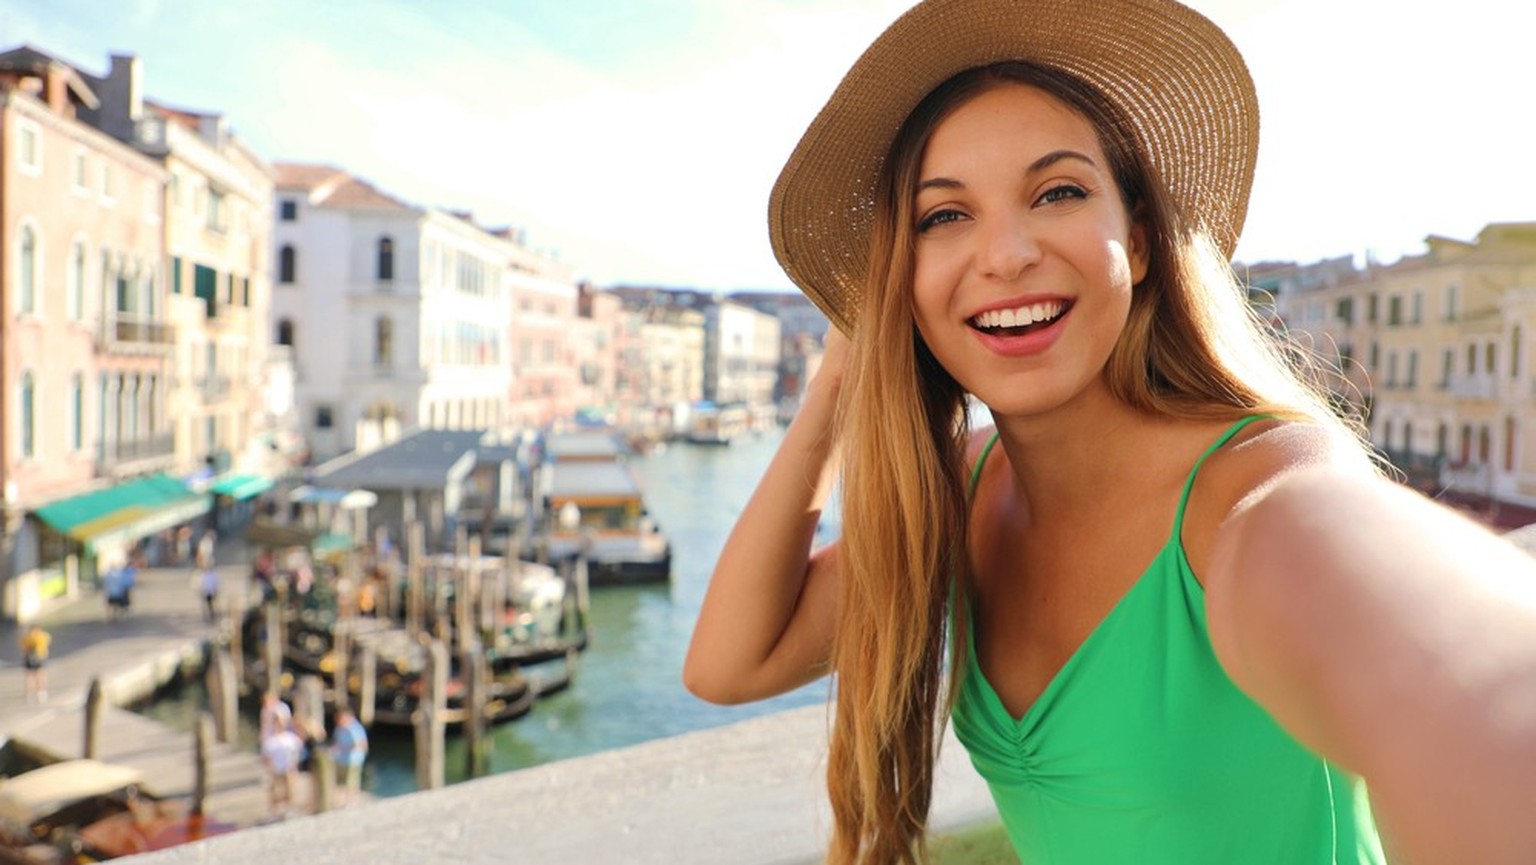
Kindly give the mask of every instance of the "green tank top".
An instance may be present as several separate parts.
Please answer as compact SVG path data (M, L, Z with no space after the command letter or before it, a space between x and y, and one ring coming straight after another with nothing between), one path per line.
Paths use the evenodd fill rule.
M1230 428L1197 460L1183 488L1170 538L1137 582L1082 644L1021 718L1011 717L977 663L974 640L952 718L953 728L991 792L1022 865L1234 865L1378 865L1385 861L1362 783L1302 748L1226 676L1209 643L1203 588L1193 574L1180 540L1185 509L1196 474L1206 458L1257 417L1247 417ZM995 433L972 470L971 493L997 437Z

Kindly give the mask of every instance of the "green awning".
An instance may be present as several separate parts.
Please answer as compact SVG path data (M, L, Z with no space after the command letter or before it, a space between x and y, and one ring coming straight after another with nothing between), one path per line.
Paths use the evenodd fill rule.
M248 499L268 490L273 486L273 481L263 476L248 474L229 474L214 482L209 488L209 492L239 500Z
M181 524L207 512L212 504L209 496L191 492L180 480L167 475L159 474L53 502L32 510L34 516L60 533L84 545L89 553L105 542L115 540L136 540Z

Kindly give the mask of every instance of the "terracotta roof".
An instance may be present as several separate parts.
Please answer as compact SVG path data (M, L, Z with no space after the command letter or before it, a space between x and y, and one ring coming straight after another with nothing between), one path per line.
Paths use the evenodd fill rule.
M348 177L345 182L339 184L326 196L313 200L313 204L320 206L345 208L374 209L415 210L412 206L395 198L356 178Z
M349 174L343 170L329 165L305 163L280 163L273 164L276 177L275 186L279 189L307 191L312 206L363 209L416 210L412 206L379 190L370 184Z
M273 164L276 186L280 188L312 190L328 182L338 181L347 178L345 172L333 166L316 164L278 162Z

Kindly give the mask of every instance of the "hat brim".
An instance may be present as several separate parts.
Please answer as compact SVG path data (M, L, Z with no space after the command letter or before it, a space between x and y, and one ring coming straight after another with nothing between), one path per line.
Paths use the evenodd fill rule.
M1258 146L1258 104L1252 80L1237 48L1212 21L1173 0L925 0L899 18L859 57L807 130L774 184L769 203L769 231L774 253L790 279L842 330L852 333L867 272L876 183L887 151L908 114L933 88L966 69L1006 61L1023 61L1059 68L1086 81L1110 100L1127 119L1151 166L1188 223L1204 230L1228 256L1234 249L1245 218Z

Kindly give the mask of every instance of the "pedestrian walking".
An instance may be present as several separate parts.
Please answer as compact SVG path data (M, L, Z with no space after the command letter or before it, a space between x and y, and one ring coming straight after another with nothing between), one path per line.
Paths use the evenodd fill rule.
M106 564L105 570L101 573L101 586L106 605L106 617L108 621L116 621L126 608L126 600L122 586L122 572L120 564L114 561Z
M216 603L220 588L220 576L216 567L209 566L201 569L198 581L199 591L203 604L205 622L213 622L216 617Z
M200 568L214 567L217 535L214 529L210 528L205 530L198 540L195 565Z
M355 801L360 791L362 770L368 753L368 738L365 728L350 709L344 707L337 710L334 717L335 725L328 746L339 775L338 804L345 805Z
M50 634L37 624L32 624L25 630L20 639L24 671L24 698L27 703L46 702L48 695L46 665L48 660L52 638Z

